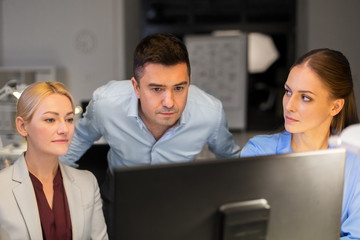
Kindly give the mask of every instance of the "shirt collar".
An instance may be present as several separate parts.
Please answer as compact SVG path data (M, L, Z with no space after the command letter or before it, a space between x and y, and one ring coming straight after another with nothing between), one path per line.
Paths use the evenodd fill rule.
M139 101L134 91L132 91L131 100L130 98L128 113L128 117L132 117L139 118L138 109L138 101Z
M279 140L278 147L276 152L280 154L283 153L290 153L294 152L294 151L291 146L291 133L287 132L289 131L285 131L280 135L282 135Z
M188 109L189 103L187 102L183 112L181 116L180 117L179 122L179 126L186 124L186 121L187 123L190 117L190 113Z
M290 153L294 152L294 151L291 145L291 133L287 131L285 131L282 133L282 137L279 139L278 150L277 148L277 153ZM333 147L329 145L329 149L333 148Z

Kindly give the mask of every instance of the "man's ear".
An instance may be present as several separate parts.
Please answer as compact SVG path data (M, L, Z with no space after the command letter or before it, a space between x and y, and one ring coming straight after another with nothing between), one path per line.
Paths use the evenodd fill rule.
M139 89L140 87L138 83L134 77L132 77L131 80L131 82L133 86L135 93L138 99L140 98L140 94Z
M333 108L331 110L331 114L332 116L336 116L342 109L344 105L345 101L344 99L338 99L334 100L333 104Z
M17 130L21 136L26 137L28 134L26 128L24 119L22 117L18 116L15 120Z

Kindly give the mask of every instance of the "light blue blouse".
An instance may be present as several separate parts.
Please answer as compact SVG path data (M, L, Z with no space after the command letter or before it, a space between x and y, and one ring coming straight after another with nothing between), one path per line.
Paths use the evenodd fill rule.
M241 149L236 143L228 129L225 115L222 104L219 100L193 85L189 87L187 103L178 124L169 129L157 142L138 115L138 100L134 92L131 81L126 81L111 81L95 91L83 117L78 122L68 154L60 158L66 164L73 165L91 145L102 136L109 145L110 149L107 156L110 169L120 167L191 161L202 151L204 145L208 144L210 150L218 157L239 157Z
M341 223L341 240L352 239L360 239L360 155L351 152L347 152L346 157L344 177L344 184ZM282 154L294 152L291 146L291 135L288 131L283 132L271 135L259 135L249 140L242 150L240 156L244 157L261 155Z

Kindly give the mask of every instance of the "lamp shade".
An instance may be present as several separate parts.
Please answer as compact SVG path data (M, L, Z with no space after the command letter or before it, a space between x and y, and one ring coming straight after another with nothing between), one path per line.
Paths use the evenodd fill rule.
M262 33L258 33L254 32L248 34L248 69L249 73L261 73L266 71L279 57L279 53L271 37L267 35Z
M331 136L329 139L329 145L333 147L342 147L348 150L356 153L360 153L360 124L354 124L347 127L342 131L340 135L336 136Z

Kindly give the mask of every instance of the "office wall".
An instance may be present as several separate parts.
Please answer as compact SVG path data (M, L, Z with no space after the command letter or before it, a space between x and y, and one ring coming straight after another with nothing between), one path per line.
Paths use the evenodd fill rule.
M38 0L1 0L1 62L3 66L37 66L52 65L58 68L58 79L65 82L74 96L77 103L90 98L94 89L110 80L124 78L124 47L123 28L124 24L123 13L123 0L62 0L58 1Z
M357 25L360 23L360 0L327 0L326 2L321 0L298 0L298 12L298 45L297 53L300 55L311 49L325 47L336 49L342 51L349 61L351 66L355 88L354 87L358 110L360 114L360 32Z

